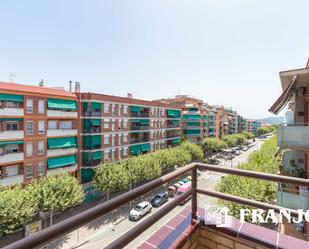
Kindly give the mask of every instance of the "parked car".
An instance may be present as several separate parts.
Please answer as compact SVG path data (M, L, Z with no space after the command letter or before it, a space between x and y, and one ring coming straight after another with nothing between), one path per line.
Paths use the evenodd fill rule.
M241 155L242 151L241 153L241 150L236 150L235 153L235 155Z
M216 165L220 164L220 161L216 159L212 158L208 160L208 163L212 165Z
M158 207L162 205L163 204L168 201L168 193L166 192L162 192L158 194L150 201L152 202L150 202L153 207Z
M191 180L187 179L189 178L184 178L180 181L183 181L185 183Z
M138 204L130 211L129 215L129 219L135 221L140 220L142 217L151 212L152 208L152 206L149 202L145 201L142 202Z
M192 181L188 182L183 185L177 190L177 194L175 195L180 195L191 189L191 182ZM188 196L185 200L180 203L180 205L184 205L191 197L191 196L192 195Z
M192 177L191 176L187 176L186 178L191 181L192 179Z
M182 185L186 183L184 182L181 180L177 182L179 185Z
M248 149L247 145L246 147L245 145L242 149L243 151L247 151Z

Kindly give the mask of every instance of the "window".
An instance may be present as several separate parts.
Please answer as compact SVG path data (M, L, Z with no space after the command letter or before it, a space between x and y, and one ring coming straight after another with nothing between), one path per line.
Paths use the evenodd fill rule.
M40 134L44 134L45 132L45 121L39 121L38 124L38 133Z
M105 151L104 152L104 160L108 160L109 158L109 150Z
M6 125L6 130L13 131L19 130L18 129L18 122L7 122Z
M128 139L128 134L124 134L123 137L123 142L126 143Z
M128 147L125 147L123 150L123 155L126 156L128 155Z
M18 165L13 165L15 166L10 166L6 167L6 171L7 177L12 176L18 175L19 171L18 173L19 169L18 171Z
M104 129L108 129L109 127L109 122L104 122Z
M33 135L33 121L27 121L26 124L26 134L29 135Z
M119 134L118 141L118 145L121 145L122 138L122 134Z
M39 100L38 103L38 113L40 114L44 114L45 112L45 101L43 100Z
M33 156L33 144L31 141L30 143L26 143L26 156L28 157Z
M25 177L28 178L32 178L33 176L33 164L27 164L25 167Z
M114 117L115 113L115 105L113 103L112 108L112 114Z
M126 114L128 113L128 107L129 106L125 105L123 107L123 113Z
M6 101L5 103L5 107L10 108L19 108L19 106L18 102L12 101Z
M59 126L60 129L72 129L72 121L60 121Z
M126 119L124 120L123 121L123 128L127 128L128 124L128 120Z
M120 104L118 107L118 115L121 116L121 112L122 106Z
M104 136L104 144L109 144L110 143L109 140L109 136Z
M7 154L11 153L15 153L18 152L18 145L10 145L5 148Z
M57 121L51 120L52 121L48 121L48 129L57 129Z
M33 113L33 100L31 99L27 99L26 102L26 112L29 113Z
M38 168L37 169L39 177L40 176L44 175L44 162L42 161L38 163Z
M105 102L104 107L104 112L107 113L109 112L109 104L106 104Z
M44 155L44 151L45 147L44 145L44 141L39 141L38 144L38 154L40 155Z

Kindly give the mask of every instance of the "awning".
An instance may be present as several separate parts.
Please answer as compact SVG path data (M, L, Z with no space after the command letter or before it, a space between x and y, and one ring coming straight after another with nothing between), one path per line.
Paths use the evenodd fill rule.
M187 126L200 126L200 122L186 122L187 124Z
M92 109L97 110L101 110L101 103L96 102L92 102L91 105Z
M139 119L131 119L130 122L133 123L140 123L141 120Z
M93 127L94 126L100 126L101 124L101 119L91 119L90 121Z
M71 155L67 156L52 158L48 158L48 169L52 169L56 168L69 166L74 165L76 164L76 160L75 155Z
M150 144L148 143L146 144L141 144L140 146L140 150L143 152L149 151L150 149Z
M50 99L49 97L48 102L48 107L49 109L64 110L77 110L77 105L76 101L72 100L54 99Z
M180 120L172 120L172 122L171 120L172 124L179 124L180 122Z
M289 85L285 90L279 97L271 107L268 111L277 115L285 106L289 101L293 95L295 90L297 75L294 75Z
M88 152L83 152L83 162L85 163L89 161L90 159L90 153Z
M7 101L22 102L24 101L24 96L20 95L11 94L7 94L1 93L0 96L0 101Z
M20 118L0 118L0 121L21 121L24 119Z
M48 141L48 149L52 149L67 148L76 148L77 146L77 141L76 137L64 137L60 138L49 138Z
M132 155L136 155L140 154L141 150L140 152L140 146L138 145L133 145L135 146L131 146L130 149Z
M183 133L188 135L193 134L191 135L196 134L200 134L200 130L196 129L197 130L186 130L182 131L185 132Z
M167 114L169 117L178 118L180 117L180 111L178 110L167 110Z
M130 106L131 113L132 112L139 112L141 109L141 107L137 106Z
M87 112L88 110L88 102L83 102L83 108L84 112Z
M95 160L102 159L102 152L100 151L95 151L97 152L93 152L92 155L92 159Z
M186 119L200 119L200 115L183 115L183 118Z
M83 139L83 143L85 148L88 149L95 147L100 147L101 145L101 135L96 135L92 136L84 136Z
M3 141L5 142L0 142L0 147L8 145L13 145L18 144L16 145L21 144L25 143L22 141Z

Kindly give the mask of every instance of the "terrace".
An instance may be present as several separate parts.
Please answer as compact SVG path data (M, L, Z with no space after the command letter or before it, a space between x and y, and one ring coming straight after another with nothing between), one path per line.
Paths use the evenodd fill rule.
M181 202L191 196L191 205L176 215L166 224L148 238L146 238L139 248L210 248L239 249L262 248L280 248L291 249L300 248L304 249L309 248L309 243L305 241L288 236L267 228L248 223L240 223L238 219L233 219L231 227L217 227L205 224L205 211L198 206L198 195L205 195L265 210L272 209L279 213L280 207L271 204L263 203L253 200L230 195L215 191L199 188L197 182L197 169L202 170L207 170L226 174L230 174L282 183L299 185L309 187L309 180L288 177L243 170L227 168L198 163L192 163L154 180L105 202L43 230L5 247L7 249L37 248L45 245L62 237L88 223L110 212L152 190L186 173L191 172L192 182L192 188L186 192L176 197L163 206L156 212L135 225L132 229L122 235L117 239L109 244L106 248L113 248L117 249L126 247L133 248L131 242L168 213L178 206ZM296 210L291 210L291 214L297 215Z

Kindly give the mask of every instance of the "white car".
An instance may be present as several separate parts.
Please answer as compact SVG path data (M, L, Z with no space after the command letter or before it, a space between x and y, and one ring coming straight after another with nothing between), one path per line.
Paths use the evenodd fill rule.
M140 219L148 213L150 213L152 209L152 204L151 206L150 202L145 201L138 204L130 211L129 215L129 219L132 220L136 221Z

